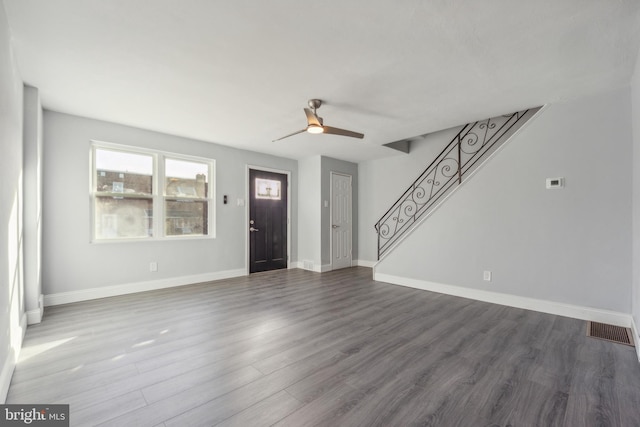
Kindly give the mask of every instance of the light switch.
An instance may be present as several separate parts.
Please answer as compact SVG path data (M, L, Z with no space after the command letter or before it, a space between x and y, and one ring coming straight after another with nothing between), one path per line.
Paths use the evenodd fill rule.
M546 181L546 188L549 189L559 189L564 187L564 178L562 177L557 177L555 178L547 178Z

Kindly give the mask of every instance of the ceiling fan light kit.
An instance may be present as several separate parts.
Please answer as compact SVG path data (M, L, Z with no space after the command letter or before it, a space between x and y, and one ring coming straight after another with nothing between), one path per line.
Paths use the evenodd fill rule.
M324 125L321 117L317 116L316 110L322 105L322 101L319 99L311 99L307 102L310 108L304 108L303 110L307 118L307 126L306 128L277 139L273 142L307 131L306 132L313 134L330 134L350 137L362 139L364 134L356 132Z
M308 126L306 130L308 133L315 134L319 134L324 132L322 126L318 126L312 124Z

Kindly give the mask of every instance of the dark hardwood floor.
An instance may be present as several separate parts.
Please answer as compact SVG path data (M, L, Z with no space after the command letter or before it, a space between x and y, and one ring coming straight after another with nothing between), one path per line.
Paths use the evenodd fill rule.
M640 426L640 369L634 348L586 337L583 321L374 282L369 268L354 268L321 274L300 270L282 270L228 280L47 308L43 322L28 328L21 357L12 380L7 403L70 403L71 425L130 426L316 426Z

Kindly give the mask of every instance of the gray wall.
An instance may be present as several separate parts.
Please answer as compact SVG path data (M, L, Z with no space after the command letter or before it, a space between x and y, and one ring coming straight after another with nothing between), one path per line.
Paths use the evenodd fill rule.
M632 299L632 312L636 326L640 328L640 221L640 54L639 54L631 84L631 101L633 136L633 232L633 254L632 258L633 262Z
M377 267L379 273L545 300L629 313L631 309L631 216L632 146L629 90L625 89L594 97L550 106L533 120L486 165ZM566 177L566 188L559 190L545 190L545 177ZM493 281L482 281L484 269L493 271Z
M22 186L23 172L22 168L23 158L22 126L23 108L23 85L16 68L11 47L11 37L3 3L0 3L0 244L0 326L0 391L0 402L4 402L22 340L22 327L25 323L24 314L23 283L23 257Z
M246 151L209 143L48 111L44 112L44 179L43 290L45 295L116 285L206 274L246 268L247 239L245 207L239 207L235 202L237 198L246 199L247 165L291 171L291 195L297 195L298 168L297 161ZM213 239L129 242L90 243L89 177L90 173L89 148L91 139L216 159L216 221L217 237ZM292 196L291 205L291 261L296 262L297 246L297 198ZM150 261L158 262L158 272L149 272ZM225 206L221 199L226 194L231 202Z
M42 228L42 172L43 150L42 125L43 114L38 89L27 86L24 89L24 119L23 123L24 139L24 244L24 274L25 302L29 323L39 323L42 315L41 297L42 293L41 272Z
M331 235L332 231L331 224L331 172L335 172L353 176L352 177L352 259L354 262L358 260L358 165L353 163L323 156L321 158L321 255L321 260L323 265L331 265ZM324 207L324 200L329 201L329 207Z
M300 267L307 268L302 263L312 261L314 266L309 269L316 271L330 270L331 260L331 199L331 171L352 175L353 197L353 234L352 253L353 261L357 261L358 249L358 164L323 156L313 156L299 160L299 234L300 238L298 258L301 263ZM329 201L329 207L324 207L324 201Z
M371 262L377 261L377 236L374 226L380 218L396 201L461 129L461 126L426 135L423 139L412 142L409 154L400 153L389 149L389 153L397 153L390 157L361 163L359 165L359 259Z
M299 221L299 247L298 258L301 263L306 261L314 263L312 269L319 269L322 264L321 256L321 157L317 156L301 159L298 163L299 169L299 190L298 194L299 204L299 213L298 217Z

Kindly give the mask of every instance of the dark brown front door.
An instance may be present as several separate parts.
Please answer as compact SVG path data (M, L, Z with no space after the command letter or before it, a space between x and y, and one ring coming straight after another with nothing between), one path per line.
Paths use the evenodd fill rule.
M249 225L250 235L250 273L287 268L287 175L277 173L251 169L250 174L250 221Z

